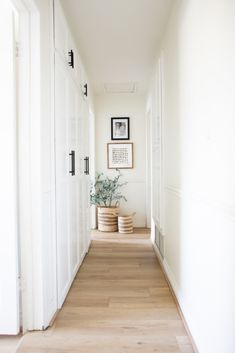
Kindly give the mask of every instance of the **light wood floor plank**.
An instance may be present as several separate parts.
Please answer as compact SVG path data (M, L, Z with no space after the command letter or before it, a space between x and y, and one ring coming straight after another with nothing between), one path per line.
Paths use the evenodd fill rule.
M193 350L179 314L177 308L150 242L148 229L137 229L134 234L124 235L116 233L107 233L93 232L93 239L89 253L86 257L82 266L76 277L65 303L58 315L53 326L44 332L38 332L28 333L25 337L22 344L17 353L157 353L193 353Z

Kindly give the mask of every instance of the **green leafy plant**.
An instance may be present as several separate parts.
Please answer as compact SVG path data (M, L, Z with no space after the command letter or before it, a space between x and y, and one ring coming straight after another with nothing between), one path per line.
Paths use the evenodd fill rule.
M116 176L112 179L106 176L102 173L97 173L96 175L95 182L91 184L90 195L90 203L93 205L109 207L114 206L118 206L118 205L122 199L123 200L127 201L125 197L121 194L120 189L123 186L127 184L127 182L121 183L120 180L121 176L122 176L119 170L117 170L118 174L117 176Z

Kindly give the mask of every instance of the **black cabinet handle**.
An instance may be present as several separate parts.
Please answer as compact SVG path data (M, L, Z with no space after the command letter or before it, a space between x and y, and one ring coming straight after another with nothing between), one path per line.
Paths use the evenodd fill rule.
M89 175L89 157L87 157L87 175Z
M89 175L89 157L85 157L84 159L85 163L85 169L84 174Z
M84 173L85 174L87 174L87 157L84 158L85 165L84 168L85 166Z
M74 55L73 50L69 50L68 52L69 62L68 60L68 65L72 67L73 69L74 67Z
M73 177L75 174L75 152L73 149L70 154L69 152L69 156L71 156L71 170L69 172Z
M87 98L88 94L88 86L86 83L84 86L85 91L84 89L84 94Z

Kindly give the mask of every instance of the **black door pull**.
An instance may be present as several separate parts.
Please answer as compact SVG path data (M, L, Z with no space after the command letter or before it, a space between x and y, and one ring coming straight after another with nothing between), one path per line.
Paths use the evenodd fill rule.
M87 98L88 94L88 85L86 84L84 84L84 94Z
M68 52L69 62L68 60L68 65L72 67L73 69L74 67L74 54L73 50L69 50Z
M73 149L70 154L69 152L69 156L71 156L71 170L69 172L73 177L75 174L75 152Z
M89 175L89 157L85 157L84 159L85 163L85 169L84 173L87 175Z

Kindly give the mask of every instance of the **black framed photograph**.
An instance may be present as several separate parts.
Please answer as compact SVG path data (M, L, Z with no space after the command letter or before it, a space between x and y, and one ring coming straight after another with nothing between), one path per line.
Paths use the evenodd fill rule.
M132 169L133 167L133 143L127 142L128 143L124 143L118 142L120 143L108 143L107 146L107 163L108 169Z
M112 118L111 119L111 139L114 140L129 140L130 136L129 117L114 117Z

